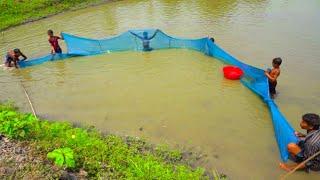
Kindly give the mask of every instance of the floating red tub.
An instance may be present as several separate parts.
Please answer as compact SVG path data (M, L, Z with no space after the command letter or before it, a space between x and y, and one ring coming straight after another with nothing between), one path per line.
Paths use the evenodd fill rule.
M243 73L243 71L239 68L235 66L225 66L223 69L224 77L231 80L238 80L242 77Z

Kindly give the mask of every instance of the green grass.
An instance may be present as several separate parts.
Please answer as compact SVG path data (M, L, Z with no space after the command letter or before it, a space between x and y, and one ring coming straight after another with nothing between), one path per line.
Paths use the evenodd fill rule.
M77 128L66 122L54 122L36 119L33 115L18 112L11 104L0 104L0 133L12 139L30 142L35 150L39 154L45 157L62 157L59 167L73 171L79 171L81 168L87 171L90 178L99 179L209 179L210 177L206 174L203 168L198 168L194 169L182 161L182 153L176 150L170 150L164 146L153 147L145 142L136 138L124 138L113 135L102 136L99 132L91 128ZM220 175L214 174L211 178L220 179ZM63 157L63 151L68 155L68 159ZM69 165L64 165L64 161L70 161Z
M0 31L16 25L18 25L31 20L35 20L49 15L54 14L73 8L79 8L92 3L102 2L104 0L0 0Z

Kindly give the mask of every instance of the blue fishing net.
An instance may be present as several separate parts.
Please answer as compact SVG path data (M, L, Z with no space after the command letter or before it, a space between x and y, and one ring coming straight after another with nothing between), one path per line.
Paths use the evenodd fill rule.
M274 101L270 98L268 86L268 81L263 70L253 67L242 62L233 57L208 38L196 39L184 39L172 37L157 29L151 29L147 30L130 30L118 36L104 39L91 39L80 37L65 33L62 34L68 49L68 53L59 55L51 55L27 61L22 61L19 63L20 67L25 67L43 63L49 61L68 58L74 56L85 56L123 51L148 51L160 49L181 48L195 50L204 53L204 54L218 59L227 64L238 66L244 71L245 75L242 77L241 82L255 93L261 97L264 102L268 105L272 118L275 134L282 160L287 161L289 156L288 154L287 147L288 143L295 143L298 139L294 134L294 130L279 110Z

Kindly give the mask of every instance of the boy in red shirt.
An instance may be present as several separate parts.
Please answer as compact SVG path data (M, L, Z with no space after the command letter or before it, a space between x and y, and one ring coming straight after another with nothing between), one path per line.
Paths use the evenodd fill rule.
M62 35L61 37L57 36L54 36L54 34L52 30L48 30L47 34L48 34L49 37L48 40L51 46L51 54L57 54L55 53L61 54L62 52L62 50L60 46L59 45L58 41L59 39L63 40L63 39Z

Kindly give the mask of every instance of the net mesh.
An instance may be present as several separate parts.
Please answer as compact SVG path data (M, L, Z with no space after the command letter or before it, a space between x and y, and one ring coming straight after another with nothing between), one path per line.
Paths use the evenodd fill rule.
M20 61L20 67L25 67L43 63L52 60L63 59L74 56L85 56L123 51L147 51L161 49L177 48L192 49L204 53L204 54L218 59L227 64L238 66L244 71L245 75L241 80L242 83L262 98L264 102L268 105L272 118L275 135L278 145L282 160L287 162L289 155L287 149L287 143L297 142L297 138L294 134L294 130L279 110L275 103L270 97L268 87L268 81L263 70L248 65L238 60L229 54L208 38L194 39L185 39L172 37L157 29L148 29L146 30L132 30L125 32L118 36L102 39L91 39L80 37L65 33L62 34L68 49L68 53L54 56L50 55L28 61Z

